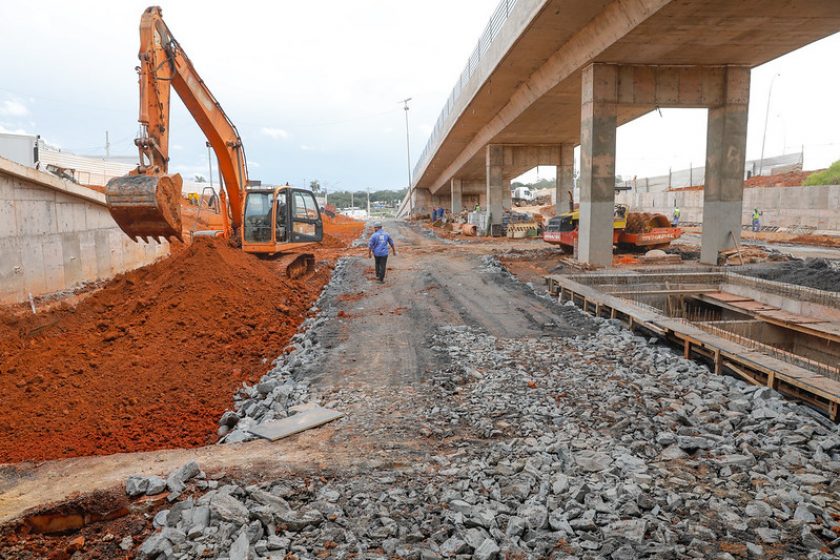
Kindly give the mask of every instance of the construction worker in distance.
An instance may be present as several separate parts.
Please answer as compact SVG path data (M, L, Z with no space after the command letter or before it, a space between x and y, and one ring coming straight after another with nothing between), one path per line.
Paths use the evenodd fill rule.
M374 222L374 232L369 241L369 258L372 256L375 260L375 268L377 280L383 284L386 271L389 248L393 251L395 257L396 253L395 245L390 235L383 230L381 222Z
M474 209L475 212L480 212L481 210L480 204L478 203L476 203Z
M673 219L672 223L673 227L675 227L679 226L681 211L679 207L675 206L673 214Z
M752 219L752 231L757 233L760 229L760 218L763 214L756 208L754 208Z

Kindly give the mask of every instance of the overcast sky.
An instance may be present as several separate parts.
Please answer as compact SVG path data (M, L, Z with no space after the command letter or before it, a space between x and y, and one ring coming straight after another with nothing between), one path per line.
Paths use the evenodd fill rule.
M406 184L404 113L397 101L411 96L412 168L448 95L498 0L379 0L299 2L231 2L180 0L163 5L165 20L243 136L252 176L267 182L300 184L315 178L335 189L396 188ZM50 143L78 153L103 154L105 130L110 132L112 155L134 155L133 139L137 133L137 61L139 17L147 3L128 0L74 2L43 0L36 3L0 2L0 18L5 24L0 40L0 131L37 133ZM748 156L759 157L769 83L776 73L767 137L767 155L806 148L806 165L821 166L840 157L840 73L834 71L840 54L840 36L834 36L753 71ZM705 149L705 111L674 110L646 116L619 130L617 172L626 176L660 174L692 164L702 165ZM207 173L207 155L202 134L174 95L170 168L187 176ZM540 168L541 176L554 175L552 170Z

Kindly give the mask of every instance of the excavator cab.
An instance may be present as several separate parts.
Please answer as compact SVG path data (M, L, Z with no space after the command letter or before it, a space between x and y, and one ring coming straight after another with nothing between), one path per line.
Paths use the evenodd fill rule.
M245 252L267 255L282 253L296 253L307 245L320 242L323 237L323 222L315 197L311 191L289 186L282 186L271 189L260 188L248 190L245 197L242 233L242 247Z

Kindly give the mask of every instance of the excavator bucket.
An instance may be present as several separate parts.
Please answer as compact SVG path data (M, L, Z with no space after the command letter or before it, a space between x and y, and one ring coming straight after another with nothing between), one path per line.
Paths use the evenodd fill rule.
M107 205L112 216L123 231L136 242L138 237L146 241L150 238L157 239L174 237L183 242L180 200L183 181L180 174L159 176L149 175L132 175L115 178L109 181L105 191Z

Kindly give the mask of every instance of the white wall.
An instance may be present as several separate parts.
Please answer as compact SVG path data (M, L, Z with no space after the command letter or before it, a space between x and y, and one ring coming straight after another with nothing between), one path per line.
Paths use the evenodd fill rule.
M91 194L75 192L84 187L69 185L62 191L62 183L52 176L0 159L0 304L24 302L30 293L34 296L46 295L75 287L83 283L111 278L119 273L151 263L169 253L169 243L135 243L118 228L104 204L104 195L85 189Z
M744 188L743 224L750 224L753 208L758 208L762 213L762 226L776 226L786 228L802 227L830 231L840 231L840 185L825 186L753 188ZM632 211L647 212L659 212L671 217L675 203L681 208L681 219L683 223L701 223L703 211L703 190L682 191L677 191L652 193L623 191L616 196L617 202L628 204Z

